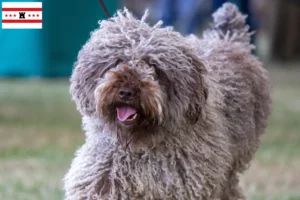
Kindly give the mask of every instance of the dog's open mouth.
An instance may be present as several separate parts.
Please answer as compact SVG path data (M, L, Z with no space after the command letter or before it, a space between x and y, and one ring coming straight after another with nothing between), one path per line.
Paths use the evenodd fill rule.
M138 117L139 115L136 109L132 107L128 106L121 106L116 108L117 110L117 117L119 121L120 122L125 125L133 125L137 123Z

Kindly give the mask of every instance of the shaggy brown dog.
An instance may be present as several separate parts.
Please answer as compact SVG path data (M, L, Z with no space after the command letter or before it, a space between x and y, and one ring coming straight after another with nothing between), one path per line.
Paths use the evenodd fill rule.
M160 28L160 22L152 28L144 22L145 17L140 20L135 19L127 10L106 21L100 22L100 28L93 33L90 39L80 52L71 80L71 93L79 111L83 116L83 125L86 132L86 142L77 153L70 169L64 180L66 193L65 198L69 200L106 199L116 200L135 199L171 200L175 199L186 200L209 200L216 199L227 200L244 199L243 194L239 188L237 175L247 168L259 143L259 137L265 129L270 103L267 73L255 56L251 55L250 35L244 18L233 4L225 4L214 15L213 29L205 31L202 39L192 36L185 38L170 28Z

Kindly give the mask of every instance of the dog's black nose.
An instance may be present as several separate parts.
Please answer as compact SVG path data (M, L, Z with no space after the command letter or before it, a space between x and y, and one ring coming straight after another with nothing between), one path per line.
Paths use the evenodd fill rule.
M136 93L136 91L134 89L126 87L123 87L119 89L119 95L122 100L131 100L135 97Z

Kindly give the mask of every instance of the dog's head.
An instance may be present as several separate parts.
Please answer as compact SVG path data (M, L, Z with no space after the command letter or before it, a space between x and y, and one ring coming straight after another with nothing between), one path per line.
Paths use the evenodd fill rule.
M158 77L154 67L150 67L143 61L132 66L127 64L121 63L108 70L99 81L99 83L95 91L96 108L97 114L98 114L109 122L127 128L134 128L139 126L142 127L161 123L163 119L163 107L166 100L165 89L169 84L165 78L165 82L160 84L159 81L163 81L164 77Z
M100 22L100 28L92 33L91 38L79 53L78 58L71 80L71 93L82 115L99 117L106 123L126 132L151 132L150 130L163 127L170 130L187 123L195 123L200 117L205 104L205 100L207 96L207 88L203 76L205 69L196 52L179 33L174 32L171 28L160 28L160 24L151 27L144 22L144 18L140 20L135 19L130 13L125 10L109 20Z

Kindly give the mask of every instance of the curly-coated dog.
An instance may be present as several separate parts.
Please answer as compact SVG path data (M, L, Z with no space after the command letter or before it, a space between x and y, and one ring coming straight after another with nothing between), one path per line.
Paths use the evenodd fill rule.
M258 146L260 138L265 128L270 109L270 102L268 76L262 65L255 56L251 55L250 34L245 23L245 18L233 4L227 3L214 14L214 23L210 30L205 31L201 40L195 36L183 37L170 27L162 28L160 22L153 26L147 24L144 17L140 20L136 19L126 10L118 12L116 16L100 23L100 28L93 32L89 40L80 51L71 79L71 93L79 111L83 117L83 126L86 133L86 142L78 151L69 171L65 177L64 181L67 200L88 200L92 199L109 200L176 200L210 200L214 199L227 200L246 199L238 185L238 175L247 168Z

